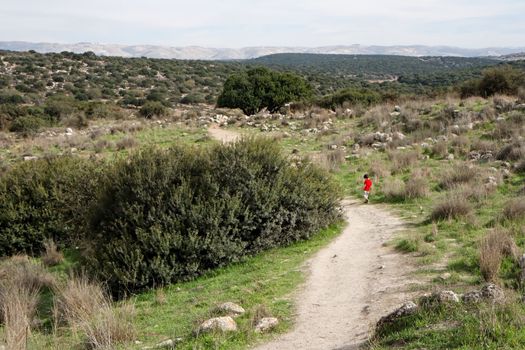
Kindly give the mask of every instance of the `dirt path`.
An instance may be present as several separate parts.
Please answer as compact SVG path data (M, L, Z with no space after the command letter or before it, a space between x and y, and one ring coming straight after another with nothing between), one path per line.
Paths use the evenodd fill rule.
M365 204L356 200L346 200L343 205L348 224L341 235L309 260L306 267L309 271L309 277L296 298L297 302L296 324L293 330L266 344L258 346L254 350L357 350L367 339L378 319L394 309L409 298L407 288L412 281L410 277L411 267L406 258L392 249L384 246L396 232L404 227L403 221L379 205ZM235 141L240 136L237 132L212 126L208 130L210 136L223 142Z
M229 130L220 128L218 125L213 125L208 128L208 132L210 136L214 139L215 139L224 143L233 142L237 140L240 136L240 134L234 131Z
M363 204L355 200L344 202L345 212L349 223L342 234L329 245L314 256L308 263L310 274L305 284L297 297L297 306L296 325L292 331L266 344L256 347L256 350L289 350L296 349L343 350L358 349L366 340L376 321L408 298L407 286L411 281L408 275L411 270L405 257L397 253L391 248L384 247L384 243L390 240L396 231L403 228L403 222L380 206Z

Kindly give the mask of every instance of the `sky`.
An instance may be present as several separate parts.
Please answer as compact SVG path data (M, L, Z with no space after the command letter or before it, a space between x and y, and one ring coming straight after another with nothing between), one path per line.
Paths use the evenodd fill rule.
M234 48L256 46L304 46L308 47L357 44L368 45L445 45L469 48L494 47L525 47L525 0L314 0L141 0L0 0L0 41L20 41L65 43L90 42L131 45L144 44L175 46L197 46Z

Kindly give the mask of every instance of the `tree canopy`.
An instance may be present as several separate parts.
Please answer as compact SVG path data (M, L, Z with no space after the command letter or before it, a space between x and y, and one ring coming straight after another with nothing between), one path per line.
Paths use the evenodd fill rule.
M222 92L218 98L217 103L218 107L240 108L247 114L254 114L266 107L270 112L275 112L287 103L312 97L312 90L309 84L301 77L293 73L273 71L263 67L259 67L231 75L226 81Z

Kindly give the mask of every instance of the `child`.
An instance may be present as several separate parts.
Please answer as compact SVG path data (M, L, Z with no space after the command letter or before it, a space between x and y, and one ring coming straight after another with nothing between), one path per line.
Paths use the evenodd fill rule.
M369 194L372 186L372 182L369 178L368 174L365 174L364 177L364 189L363 187L364 193L365 203L368 203L369 201Z

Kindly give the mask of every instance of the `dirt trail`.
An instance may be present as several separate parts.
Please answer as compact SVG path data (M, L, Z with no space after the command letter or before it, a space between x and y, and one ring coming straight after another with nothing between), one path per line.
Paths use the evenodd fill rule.
M221 128L217 125L213 125L208 128L208 132L210 136L211 137L215 139L224 143L234 142L235 141L240 137L239 133L234 131Z
M404 256L385 246L397 231L405 227L402 220L378 205L366 204L356 200L347 200L342 203L348 224L341 235L307 262L309 277L296 296L297 306L295 327L291 332L283 335L268 343L258 346L254 350L357 350L367 339L378 319L394 309L409 298L408 287L412 281L410 277L411 266ZM234 131L211 127L208 129L210 136L223 142L232 142L241 136Z
M358 349L366 340L376 321L408 298L406 288L411 281L409 275L411 269L404 257L390 248L384 247L384 243L389 241L395 232L403 228L403 222L398 218L379 206L369 204L364 205L354 199L343 202L348 224L343 233L328 246L315 255L308 263L309 276L304 286L297 296L297 305L296 324L293 330L268 343L254 348L258 350L289 350L296 349L343 350Z

